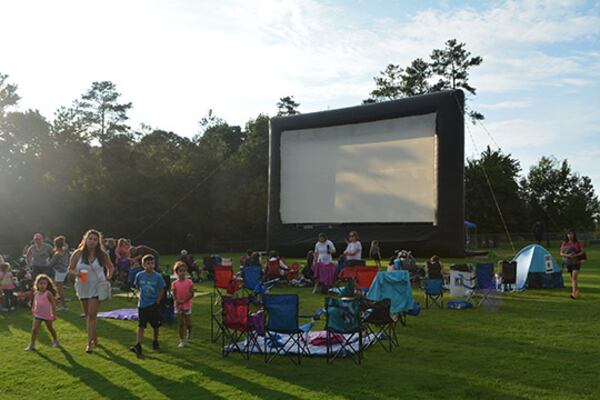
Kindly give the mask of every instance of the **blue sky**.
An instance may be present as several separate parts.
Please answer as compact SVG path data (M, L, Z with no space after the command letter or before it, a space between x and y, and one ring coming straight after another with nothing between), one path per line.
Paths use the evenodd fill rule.
M427 57L433 48L440 48L449 37L466 43L471 52L484 58L483 65L472 71L471 82L479 91L471 106L486 115L485 126L502 149L518 158L525 172L543 154L569 159L575 170L592 178L596 188L600 188L600 64L600 2L563 0L551 1L331 1L244 1L232 0L210 1L39 1L23 0L18 2L0 1L2 49L0 53L0 71L9 74L18 87L22 98L21 108L36 108L50 118L57 107L70 104L95 80L112 80L117 84L125 99L133 102L132 125L142 122L190 137L198 131L197 121L211 109L232 124L243 124L260 113L273 114L278 97L294 95L304 113L359 104L373 88L373 77L389 63L405 65L417 57ZM478 149L495 144L480 126L469 126ZM475 154L471 140L467 137L466 156Z

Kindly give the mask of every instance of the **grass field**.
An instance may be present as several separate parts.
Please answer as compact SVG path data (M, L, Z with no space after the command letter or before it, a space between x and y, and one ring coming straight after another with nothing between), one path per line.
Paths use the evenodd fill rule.
M533 290L503 296L499 307L493 311L478 309L455 311L436 309L423 310L418 317L409 317L407 326L398 328L400 346L389 355L379 346L368 349L361 367L345 359L328 366L324 359L304 358L300 367L281 357L267 366L260 355L245 361L236 353L223 360L219 345L209 342L209 282L197 285L197 291L208 294L195 297L193 321L195 325L194 339L185 349L177 349L178 339L175 323L161 328L161 353L154 353L146 340L145 359L139 360L129 349L135 338L136 322L99 320L98 329L101 346L92 354L85 354L85 327L77 301L70 302L68 311L60 314L56 326L63 348L51 349L49 334L43 329L35 352L23 351L30 337L31 315L28 310L0 314L0 399L46 398L51 399L212 399L398 399L600 399L600 251L591 249L581 275L581 297L575 301L569 298L569 283L564 290ZM310 313L323 305L323 295L312 295L310 288L291 289L282 286L272 292L298 292L301 299L301 312ZM102 311L134 306L123 298L117 297L101 305ZM423 292L415 291L415 299L424 306ZM508 256L509 251L497 251L494 257ZM70 289L67 297L76 298Z

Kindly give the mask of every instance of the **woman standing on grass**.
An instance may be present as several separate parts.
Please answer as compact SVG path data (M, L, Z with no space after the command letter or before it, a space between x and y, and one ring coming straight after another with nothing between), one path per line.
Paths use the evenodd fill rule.
M54 282L56 286L58 297L62 305L57 308L58 311L64 311L66 307L65 297L63 287L64 282L68 272L69 258L69 253L66 244L66 240L64 236L59 236L54 239L54 247L53 254L50 260L50 266L54 272Z
M35 279L38 274L45 274L51 278L55 277L53 270L49 265L49 261L53 251L51 246L44 242L44 236L40 233L35 233L33 236L33 244L27 249L26 256L27 264L31 266L32 270L32 279Z
M90 354L93 348L98 345L96 326L97 315L100 303L99 296L99 284L103 281L110 280L113 270L113 266L107 253L104 251L101 233L95 230L89 230L84 235L77 249L71 257L69 267L69 272L77 274L76 282L75 286L77 294L86 315L88 342L85 351Z
M575 300L579 295L578 277L581 267L581 263L585 258L585 252L581 243L577 240L577 236L573 229L568 229L565 239L561 245L560 252L563 262L567 267L570 276L572 287L572 291L570 297Z

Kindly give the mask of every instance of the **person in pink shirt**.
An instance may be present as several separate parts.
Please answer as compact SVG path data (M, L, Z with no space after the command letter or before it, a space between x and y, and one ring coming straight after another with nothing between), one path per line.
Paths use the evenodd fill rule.
M15 311L15 304L13 296L13 290L15 289L14 278L12 273L10 269L10 264L7 263L0 260L0 280L0 293L3 300L2 306L0 309L3 311Z
M192 300L194 296L193 281L187 277L187 267L185 263L181 261L177 261L174 265L173 270L178 279L172 284L173 295L175 302L174 308L178 319L178 323L180 340L178 347L183 348L186 344L186 340L191 340L192 336L192 326L191 322L192 306ZM187 329L187 338L185 334Z
M56 348L60 346L56 332L53 326L56 314L56 288L51 278L44 274L37 274L34 286L34 296L32 308L32 312L34 319L32 329L31 341L25 349L27 351L35 350L35 344L42 322L45 322L46 326L53 337L52 346Z

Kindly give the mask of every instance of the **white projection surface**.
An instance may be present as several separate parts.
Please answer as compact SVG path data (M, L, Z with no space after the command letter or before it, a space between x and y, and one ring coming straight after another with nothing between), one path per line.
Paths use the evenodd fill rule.
M281 135L281 177L280 210L282 223L395 223L399 222L416 223L436 223L437 191L437 176L436 113L398 118L357 124L298 130L284 131Z

